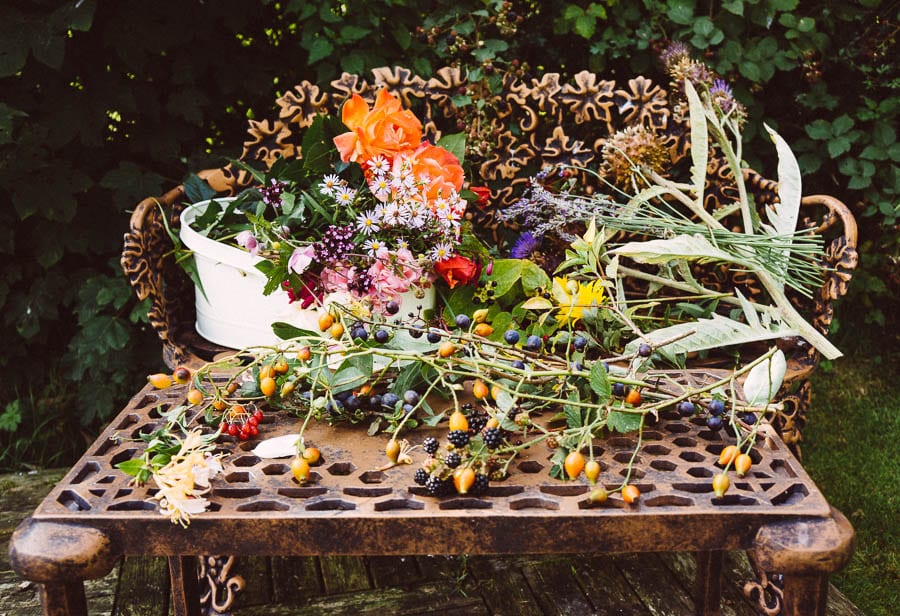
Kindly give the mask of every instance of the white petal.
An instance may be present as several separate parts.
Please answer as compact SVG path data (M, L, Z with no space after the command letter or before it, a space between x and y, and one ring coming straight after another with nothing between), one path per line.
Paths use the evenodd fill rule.
M769 403L780 388L786 371L786 360L782 351L778 349L772 357L751 369L743 386L745 396L749 405L760 406Z
M286 435L267 439L260 442L252 451L258 458L281 458L296 455L297 451L296 445L300 437L299 433Z

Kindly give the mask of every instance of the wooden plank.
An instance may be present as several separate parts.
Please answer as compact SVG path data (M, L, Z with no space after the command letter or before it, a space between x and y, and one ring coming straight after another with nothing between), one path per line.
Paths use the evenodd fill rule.
M693 612L694 605L691 597L672 577L668 570L655 553L637 555L616 555L611 557L635 592L640 598L651 614L655 616L669 616L673 614L689 614Z
M362 591L323 596L309 599L297 606L256 606L241 610L241 616L320 616L325 613L331 616L366 614L409 616L417 614L468 614L475 615L490 614L479 596L464 596L456 592L454 585L445 583L426 583L408 590L399 588L379 588Z
M370 582L363 558L354 556L322 556L320 560L324 589L327 594L352 592L371 588Z
M169 595L170 591L168 561L163 557L126 557L121 566L113 612L114 616L167 616L169 607Z
M525 559L515 558L494 558L481 556L468 558L468 568L477 583L477 589L491 613L500 616L506 615L537 616L543 615L521 569L521 562Z
M398 586L409 586L423 582L415 557L409 556L373 556L366 559L373 584L376 588Z
M315 557L272 557L271 566L273 578L273 596L275 603L295 605L309 598L323 593L323 589L318 561Z
M726 553L723 564L721 612L723 616L755 616L757 612L746 599L738 586L729 577L728 573L731 569L731 561ZM675 579L686 592L690 593L693 586L696 569L696 562L692 553L684 552L677 553L661 553L659 557L673 575Z
M265 557L244 557L238 556L230 571L231 576L240 575L245 580L244 589L237 593L234 604L235 609L251 605L264 605L272 602L274 594L272 587L273 583L272 574L269 564L269 559Z
M591 603L574 576L573 571L576 566L572 559L548 558L522 566L522 572L530 587L542 612L549 616L567 616L571 614L593 614L594 610Z
M437 581L450 579L455 580L464 578L467 574L467 566L468 558L461 556L433 555L415 557L421 576L424 581Z
M579 557L574 567L574 576L581 585L594 607L594 613L600 616L646 616L651 613L636 594L609 555L588 555Z

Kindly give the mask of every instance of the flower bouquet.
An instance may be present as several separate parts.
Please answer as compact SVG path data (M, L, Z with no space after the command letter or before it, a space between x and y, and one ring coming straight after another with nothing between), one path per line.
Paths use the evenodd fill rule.
M372 108L356 93L343 107L341 120L321 115L303 137L302 158L278 161L265 173L239 163L258 183L235 198L204 201L186 209L182 216L182 241L199 256L205 243L227 244L244 269L225 283L225 295L210 286L210 272L223 266L228 258L213 256L204 263L198 258L198 331L210 340L237 348L276 341L271 324L279 320L310 330L318 318L315 309L337 302L361 312L419 313L434 306L434 283L442 279L450 288L477 280L480 269L477 256L481 248L465 231L462 158L465 142L451 135L436 145L422 140L422 123L386 90L380 90ZM234 292L246 274L256 275L256 287ZM256 325L249 337L243 334L247 322Z

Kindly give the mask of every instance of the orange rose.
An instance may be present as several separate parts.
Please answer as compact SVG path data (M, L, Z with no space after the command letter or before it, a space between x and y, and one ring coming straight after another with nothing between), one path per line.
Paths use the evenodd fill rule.
M480 276L481 270L480 265L476 262L460 255L456 255L446 259L436 262L434 266L435 272L443 278L451 289L460 284L465 285L477 281Z
M370 110L364 99L356 93L342 107L342 122L351 130L334 138L334 142L344 162L363 162L382 154L391 160L397 152L414 150L420 144L422 137L422 124L411 111L402 109L400 101L385 89L381 89L377 96L374 107Z
M424 143L409 157L414 177L418 179L426 175L431 180L426 192L426 197L430 201L442 196L447 199L453 191L459 192L463 184L464 178L463 170L457 157L442 147Z

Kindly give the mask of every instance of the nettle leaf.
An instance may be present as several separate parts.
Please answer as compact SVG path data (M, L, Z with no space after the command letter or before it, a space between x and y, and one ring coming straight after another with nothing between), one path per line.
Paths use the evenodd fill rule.
M640 414L611 410L607 417L607 427L611 430L623 433L635 431L639 429L641 425L642 417Z
M598 361L591 367L590 374L590 384L591 388L598 397L598 402L602 403L608 401L611 396L611 386L607 377L607 371L602 362Z
M659 239L640 242L630 242L610 251L613 254L629 257L640 263L649 264L661 264L678 259L683 259L702 263L713 262L735 262L735 256L717 248L704 237L700 235L680 235L669 239Z

